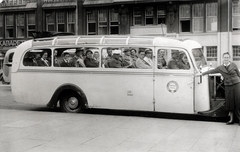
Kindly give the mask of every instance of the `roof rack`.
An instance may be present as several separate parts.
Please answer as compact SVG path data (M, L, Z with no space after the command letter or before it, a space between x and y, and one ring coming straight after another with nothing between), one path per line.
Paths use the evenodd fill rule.
M88 35L83 35L79 36L59 36L55 37L47 38L34 39L33 42L32 46L60 45L72 45L91 44L110 44L121 45L136 44L153 45L156 36L140 36L118 35L104 35L106 36L96 35L92 36Z

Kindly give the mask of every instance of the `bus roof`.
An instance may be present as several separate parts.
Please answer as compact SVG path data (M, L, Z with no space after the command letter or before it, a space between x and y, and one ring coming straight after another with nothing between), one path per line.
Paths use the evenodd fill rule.
M120 45L124 46L129 45L138 45L140 44L144 46L169 46L182 47L186 45L186 44L182 43L186 40L181 40L157 36L128 36L112 35L102 36L98 35L90 36L84 35L82 36L61 36L49 38L44 38L36 39L31 42L33 47L34 46L42 46L71 45Z

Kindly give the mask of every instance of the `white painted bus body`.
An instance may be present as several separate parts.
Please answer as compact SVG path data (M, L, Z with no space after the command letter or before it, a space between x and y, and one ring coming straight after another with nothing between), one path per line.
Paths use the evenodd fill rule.
M176 48L187 52L188 58L191 59L191 66L190 70L158 70L155 64L153 69L119 69L97 68L82 68L72 67L71 69L64 67L48 67L50 68L40 67L36 68L23 66L22 61L23 56L26 51L34 45L32 40L23 43L18 47L18 51L14 55L12 71L12 91L14 100L18 102L45 105L50 101L53 95L58 88L64 85L73 85L83 91L87 99L88 108L98 108L111 109L128 110L151 111L174 113L192 114L196 114L200 111L205 111L210 109L210 105L208 79L205 75L200 81L199 71L194 60L191 50L197 48L202 48L199 44L195 42L190 45L185 44L181 41L177 40L158 37L155 37L153 41L153 45L140 44L134 45L125 45L131 47L138 46L149 47L153 50L154 60L156 60L156 50L164 48ZM104 47L119 47L119 44L69 44L59 45L47 45L35 46L41 48L48 48L52 49L63 46L74 47L78 46L83 47L98 47L100 51Z

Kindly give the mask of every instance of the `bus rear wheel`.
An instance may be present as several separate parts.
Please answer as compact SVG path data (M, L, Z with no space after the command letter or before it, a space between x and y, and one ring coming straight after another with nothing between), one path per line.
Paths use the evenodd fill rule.
M68 95L63 95L65 96L61 98L60 102L60 106L62 110L62 111L71 113L75 113L82 112L84 108L84 105L81 99L80 95L76 94L78 93L73 93L74 92L70 93L66 94Z

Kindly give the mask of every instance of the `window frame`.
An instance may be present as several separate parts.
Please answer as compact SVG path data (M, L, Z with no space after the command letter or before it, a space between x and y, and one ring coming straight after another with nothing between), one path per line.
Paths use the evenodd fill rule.
M2 14L0 14L0 38L3 38L4 36L4 24L3 26L4 21L3 23L4 15Z
M16 38L24 38L25 36L25 31L26 33L25 26L25 13L17 13L19 14L15 14L15 19L16 25L15 26L16 32L15 30ZM19 24L18 19L20 18L18 18L21 14L23 18L23 22L22 20L23 24L19 25L18 22ZM24 35L18 35L19 27L21 28L19 29L23 29L23 33L22 34ZM21 21L20 22L21 24Z
M76 31L76 21L75 23L76 19L76 15L75 11L68 11L67 14L67 32L70 32L75 33ZM68 26L72 25L74 26L73 30L75 31L70 31L70 27Z
M232 47L233 61L240 61L240 45L233 45ZM233 52L236 51L238 52Z
M240 30L240 3L233 3L232 6L232 30L235 31ZM239 22L238 23L238 27L235 27L234 24L234 20L235 22L234 18L237 17ZM235 10L234 7L237 6L238 12L236 13L233 11Z
M27 37L32 37L29 33L29 32L33 32L36 31L36 16L35 12L33 13L28 13L26 14L27 18L26 16L27 20ZM29 19L30 20L34 21L34 23L29 23ZM34 29L30 29L29 26L34 26ZM30 17L35 17L33 18L29 18L30 14L32 16Z
M14 14L6 14L5 17L5 38L14 38L12 37L14 37ZM7 18L8 20L10 15L12 18L12 25L7 25ZM8 34L9 32L6 31L10 29L12 29L12 32L13 36L11 37L9 35L9 33L8 35L7 37L7 32Z
M207 62L212 61L218 61L218 47L216 46L206 46L206 58ZM215 50L207 50L209 49L217 49ZM208 52L211 51L216 51L216 53L214 52ZM207 55L212 54L209 56Z

